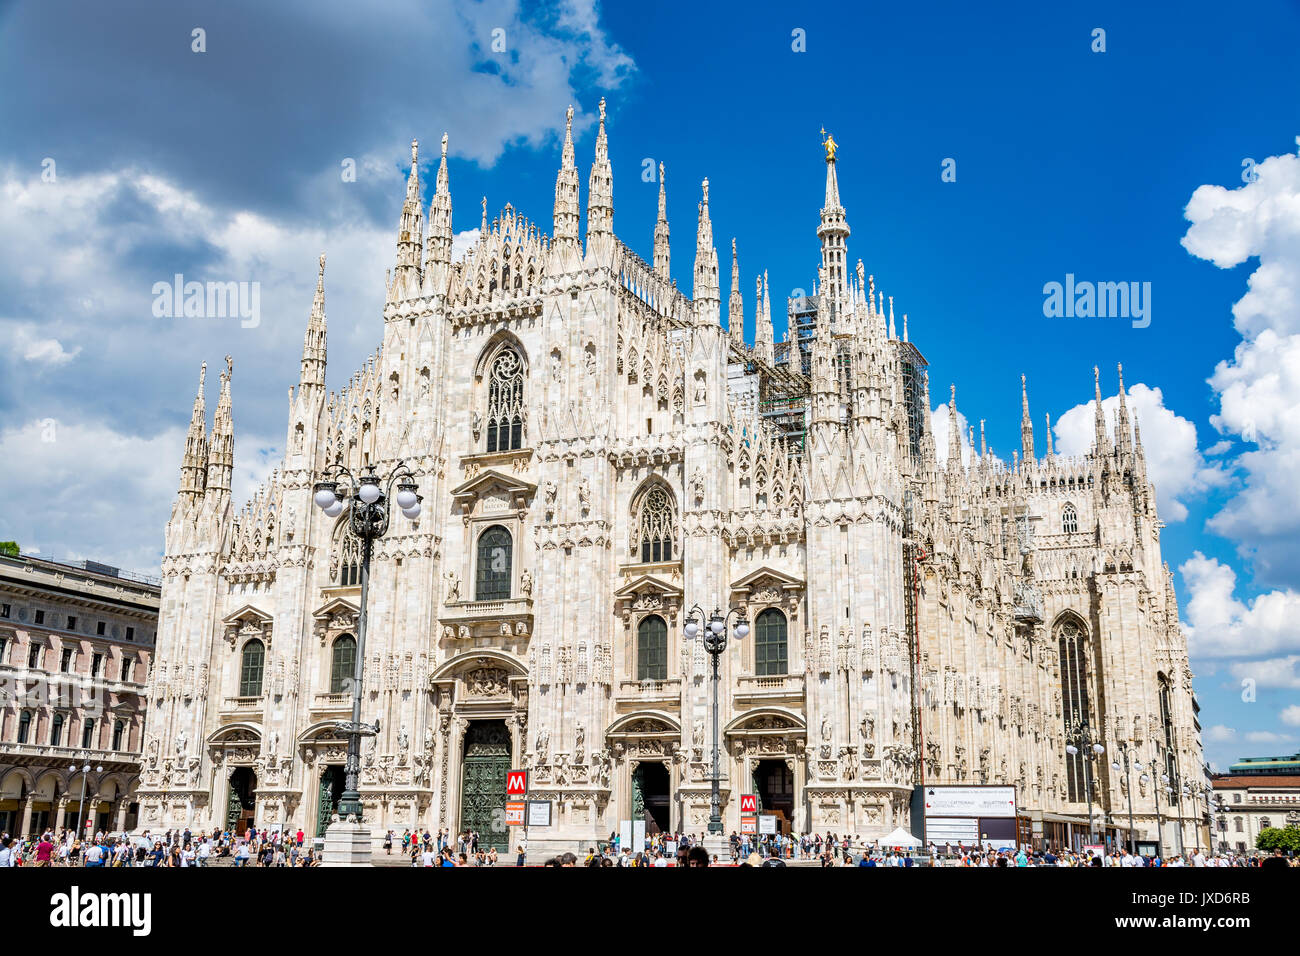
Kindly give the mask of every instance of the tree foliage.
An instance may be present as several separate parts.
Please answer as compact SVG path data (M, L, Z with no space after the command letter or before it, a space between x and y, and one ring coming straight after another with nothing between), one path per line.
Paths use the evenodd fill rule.
M1287 852L1295 852L1300 853L1300 827L1294 826L1283 828L1272 827L1261 830L1257 838L1256 845L1261 851L1271 852L1279 848Z

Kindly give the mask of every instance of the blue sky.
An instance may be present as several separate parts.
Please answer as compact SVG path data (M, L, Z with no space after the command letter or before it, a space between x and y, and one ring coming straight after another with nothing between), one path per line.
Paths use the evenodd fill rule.
M1090 435L1092 366L1101 365L1104 395L1116 395L1115 364L1121 361L1159 485L1166 560L1174 567L1202 702L1208 756L1222 766L1239 756L1300 749L1300 505L1292 477L1300 461L1300 271L1300 82L1294 69L1300 22L1295 3L1260 2L1226 16L1220 5L1044 4L813 5L454 2L148 4L0 3L0 304L0 455L11 465L0 478L0 535L47 554L156 568L199 363L232 354L240 490L248 493L280 456L286 387L294 381L319 250L326 249L331 387L339 387L379 341L383 270L391 263L410 137L420 138L426 163L449 132L455 230L475 230L485 194L490 216L509 201L548 229L565 106L576 106L584 197L597 99L607 96L617 233L649 260L658 183L642 179L646 161L665 162L676 280L689 291L700 180L707 176L720 259L737 237L750 330L754 271L768 269L775 301L814 280L823 181L819 128L840 142L839 183L853 232L848 247L909 318L912 337L930 362L936 403L956 381L959 408L1005 459L1019 443L1019 374L1026 373L1041 453L1043 413L1052 413L1060 450L1079 450ZM262 283L260 323L159 321L150 314L152 284L176 274ZM1042 286L1070 273L1083 280L1151 282L1151 325L1135 329L1127 319L1045 319ZM955 159L956 182L941 181L941 162ZM1244 159L1258 162L1256 182L1243 182ZM339 168L355 160L357 182L343 183ZM192 51L193 28L205 30L205 52ZM1105 52L1092 51L1094 29L1105 29ZM40 495L41 507L15 508L23 495Z

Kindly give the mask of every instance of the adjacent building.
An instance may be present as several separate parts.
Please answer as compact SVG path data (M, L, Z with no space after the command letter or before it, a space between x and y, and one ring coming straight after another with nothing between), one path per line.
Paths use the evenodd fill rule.
M694 608L743 611L753 633L731 643L721 663L720 742L725 830L740 830L739 795L750 793L788 829L878 837L911 821L913 790L924 783L1014 785L1025 839L1068 844L1127 825L1130 797L1139 838L1194 844L1203 813L1183 788L1203 767L1192 680L1138 425L1124 399L1113 422L1097 407L1093 447L1079 458L1039 452L1023 380L1007 401L1021 416L1021 445L1006 462L959 428L935 435L925 358L861 262L850 264L834 140L824 150L825 197L810 255L820 246L816 284L788 301L794 338L776 343L766 277L755 279L753 336L747 342L738 250L733 246L726 328L706 179L700 187L691 297L672 281L664 179L649 264L614 234L613 183L603 101L584 214L569 113L549 234L508 204L455 262L445 136L428 206L415 144L375 353L338 393L327 390L324 256L287 411L284 461L248 503L233 501L234 369L227 357L210 427L202 371L166 541L159 638L140 792L142 826L325 827L342 791L345 744L335 725L350 714L362 550L344 515L330 519L311 503L313 484L331 464L388 471L401 460L416 473L424 511L414 522L396 514L371 563L362 719L380 728L365 741L360 784L371 828L472 829L504 848L505 771L528 768L532 798L552 804L552 826L527 833L532 847L585 848L633 819L656 829L702 833L709 813L713 743L707 657L683 629ZM1109 769L1115 742L1162 768L1177 785L1159 790ZM1100 761L1066 754L1066 732L1077 723L1108 749ZM954 387L945 420L959 421ZM1050 360L1028 374L1055 375Z
M136 827L140 753L146 709L145 689L158 622L160 582L93 562L59 563L32 556L0 557L0 831L26 836L90 821L96 830L124 830Z
M1211 776L1215 800L1212 810L1215 848L1224 851L1249 852L1255 849L1258 836L1262 830L1271 828L1300 827L1300 753L1289 756L1245 758L1230 767L1227 772Z

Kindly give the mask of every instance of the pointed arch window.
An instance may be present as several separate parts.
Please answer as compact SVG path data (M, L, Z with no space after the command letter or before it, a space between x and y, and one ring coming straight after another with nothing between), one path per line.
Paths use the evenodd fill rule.
M1057 629L1060 677L1062 689L1062 720L1067 733L1074 719L1084 722L1089 720L1089 706L1086 649L1086 636L1080 624L1075 619L1065 619ZM1088 762L1084 754L1066 755L1066 771L1069 801L1076 802L1085 799L1086 783L1084 775L1088 770Z
M349 689L351 681L355 674L356 650L356 640L352 635L344 634L339 637L333 642L331 654L331 667L330 694L337 694L342 693Z
M757 616L755 628L755 675L760 676L778 676L787 674L788 659L787 619L784 613L775 608L768 608Z
M1065 533L1074 533L1078 531L1078 520L1076 508L1071 504L1067 503L1063 509L1062 518L1062 531Z
M241 657L239 696L244 697L260 697L262 693L262 687L265 658L265 647L260 640L254 639L245 644Z
M508 600L511 595L511 581L513 540L511 534L505 527L494 525L482 533L478 538L475 601L485 601Z
M638 556L643 563L673 561L674 541L676 537L676 509L671 495L665 487L657 484L649 488L641 500L635 522L631 552L634 557Z
M637 680L667 680L667 627L663 618L657 615L651 615L642 619L638 625L637 650Z
M488 393L488 405L486 418L487 432L487 452L516 450L523 447L524 406L523 401L524 377L524 367L519 355L513 348L506 347L492 361L489 372Z

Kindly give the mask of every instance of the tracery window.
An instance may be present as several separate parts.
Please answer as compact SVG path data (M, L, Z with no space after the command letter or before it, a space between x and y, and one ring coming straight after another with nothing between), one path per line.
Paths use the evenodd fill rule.
M478 538L475 601L485 601L508 600L511 595L511 583L513 540L511 534L505 527L494 525L482 533Z
M788 661L787 621L784 613L775 608L768 608L760 613L757 617L755 629L755 675L760 676L776 676L787 674Z
M666 488L656 484L649 489L641 499L638 516L634 524L631 552L634 557L639 554L641 563L672 561L673 557L673 545L676 535L676 510L672 497Z
M244 697L261 697L265 655L265 649L263 644L260 640L254 639L245 644L242 654L240 675L239 696Z
M347 529L341 539L338 570L338 584L345 587L358 586L360 582L361 552L361 542Z
M513 348L505 348L493 360L489 371L487 420L487 452L506 451L523 448L524 406L523 402L524 368L518 353Z
M667 627L663 618L657 615L651 615L642 619L638 626L637 655L637 680L667 680Z
M344 633L333 642L331 654L331 667L330 694L337 694L345 692L349 687L349 682L354 677L356 656L356 639L352 636Z
M1062 516L1062 530L1066 533L1073 533L1078 531L1078 524L1077 511L1073 505L1067 503L1064 508Z
M1067 618L1057 628L1062 695L1062 720L1067 733L1075 719L1086 723L1089 719L1089 704L1087 680L1086 635L1077 620ZM1069 801L1075 802L1085 799L1086 787L1085 773L1089 773L1089 761L1081 754L1066 755L1066 771Z

